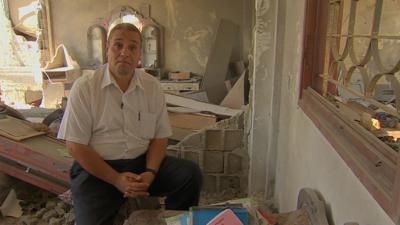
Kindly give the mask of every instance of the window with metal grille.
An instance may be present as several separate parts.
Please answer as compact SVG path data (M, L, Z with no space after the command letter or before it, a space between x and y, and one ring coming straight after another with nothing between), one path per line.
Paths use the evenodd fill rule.
M393 220L396 224L400 223L400 159L399 155L400 143L400 82L400 0L306 0L306 6L302 78L302 91L299 101L301 107L330 142L371 194Z

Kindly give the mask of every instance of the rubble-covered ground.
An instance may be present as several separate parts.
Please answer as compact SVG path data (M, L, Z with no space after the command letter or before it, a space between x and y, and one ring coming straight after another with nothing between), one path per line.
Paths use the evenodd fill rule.
M70 205L65 203L54 194L12 177L5 175L0 172L0 198L3 197L0 201L2 202L10 190L14 188L18 200L20 200L20 205L23 212L22 216L18 218L9 217L5 217L0 214L0 225L73 225L74 223L73 207ZM151 201L135 201L133 200L126 204L121 210L116 220L116 224L123 224L126 218L134 211L140 209L156 209L158 205ZM225 190L223 193L213 194L202 193L200 203L200 205L205 205L243 197L245 197L245 194L236 192L238 190Z
M57 196L34 186L14 178L6 176L2 173L2 181L0 185L0 190L6 195L10 189L14 189L21 206L23 213L21 217L17 218L0 216L0 224L3 225L73 225L74 221L73 210L71 206L58 199Z

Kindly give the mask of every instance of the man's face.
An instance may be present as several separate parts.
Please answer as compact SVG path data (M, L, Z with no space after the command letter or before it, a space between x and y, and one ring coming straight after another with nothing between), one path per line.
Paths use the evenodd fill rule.
M141 57L141 43L139 33L122 29L118 29L113 32L107 44L107 54L109 66L111 73L117 76L122 76L133 75L136 68Z

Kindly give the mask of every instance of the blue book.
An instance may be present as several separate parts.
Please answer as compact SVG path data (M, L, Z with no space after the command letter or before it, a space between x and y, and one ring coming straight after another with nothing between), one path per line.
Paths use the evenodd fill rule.
M209 222L216 216L223 211L228 208L232 210L234 213L244 225L248 225L248 214L246 209L242 207L192 207L190 211L191 225L205 225Z

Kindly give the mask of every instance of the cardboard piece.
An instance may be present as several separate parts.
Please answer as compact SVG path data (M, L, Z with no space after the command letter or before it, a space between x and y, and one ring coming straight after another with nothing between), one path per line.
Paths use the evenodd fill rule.
M22 216L22 209L20 205L19 204L20 201L17 198L16 193L14 189L11 189L9 193L3 203L1 204L0 209L1 212L3 216L8 216L18 218Z
M29 122L17 119L13 117L9 116L5 116L5 118L1 119L0 120L0 135L11 139L16 141L20 141L28 138L37 136L45 134L45 132L40 132L35 130L28 124Z
M233 116L237 114L242 112L242 110L232 109L225 107L208 103L202 102L184 97L176 95L165 93L165 95L166 103L170 105L176 106L180 106L188 108L197 109L195 110L210 112L217 115L226 116Z
M203 79L202 84L202 89L206 91L208 98L210 102L216 104L220 104L227 92L225 86L225 80L228 70L229 66L229 62L233 48L233 46L237 39L238 35L238 26L232 22L224 19L221 19L214 42L209 55Z
M171 72L168 74L168 78L171 80L185 80L190 79L191 75L190 77L190 72Z
M56 48L56 51L54 57L52 57L51 61L47 63L45 67L42 70L43 74L43 78L48 80L52 83L56 82L71 83L78 78L81 74L80 67L78 63L74 61L68 52L67 48L62 44Z
M239 109L245 104L244 97L245 99L244 84L244 80L246 71L245 69L242 73L242 74L239 79L231 89L225 97L221 103L222 106L228 107L234 109Z

